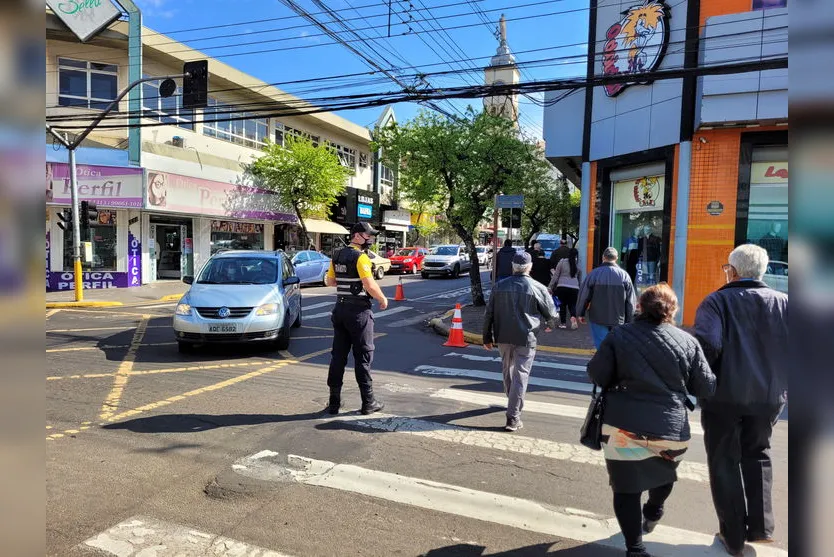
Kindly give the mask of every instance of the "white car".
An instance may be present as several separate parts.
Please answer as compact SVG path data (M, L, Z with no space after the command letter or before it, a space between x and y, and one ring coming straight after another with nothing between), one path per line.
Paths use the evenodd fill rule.
M493 258L493 251L492 246L477 246L476 249L478 260L480 266L488 266L491 262Z
M290 327L301 327L301 301L300 280L295 272L289 256L283 252L243 251L226 251L213 255L195 278L187 275L183 280L192 286L179 301L173 319L173 327L180 352L189 352L195 345L202 344L246 342L271 342L279 350L288 349L290 341Z
M425 257L421 273L422 278L428 278L434 275L450 276L453 278L460 276L461 272L468 271L471 267L471 261L465 246L455 245L443 245L437 247L435 252Z

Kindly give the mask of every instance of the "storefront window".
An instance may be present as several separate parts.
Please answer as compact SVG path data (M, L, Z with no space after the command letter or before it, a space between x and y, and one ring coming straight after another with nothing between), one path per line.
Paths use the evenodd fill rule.
M638 290L656 284L660 281L663 239L662 240L665 184L664 176L647 176L615 182L613 183L613 207L614 223L612 231L612 245L620 251L619 263L627 272Z
M213 221L211 223L211 254L213 255L220 250L260 250L264 249L264 224L221 221Z
M770 261L764 281L777 290L787 292L788 272L788 165L785 148L761 148L753 150L753 160L751 167L749 202L746 237L748 242L759 245L767 251ZM783 162L770 162L778 158Z
M90 240L92 244L93 259L90 263L83 261L83 245L82 248L82 265L84 270L95 271L116 271L117 259L117 244L116 213L112 211L99 209L98 223L91 227ZM73 271L73 234L71 228L63 233L64 243L64 270ZM82 237L82 242L88 240Z

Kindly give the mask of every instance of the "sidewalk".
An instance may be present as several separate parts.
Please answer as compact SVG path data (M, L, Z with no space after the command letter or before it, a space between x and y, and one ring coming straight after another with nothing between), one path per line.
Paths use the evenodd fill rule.
M83 302L76 304L73 291L67 291L46 293L46 301L47 307L61 307L55 304L63 304L69 302L73 305L105 306L132 305L157 301L161 302L168 301L177 301L187 290L190 286L180 281L172 280L168 281L161 281L138 287L126 288L96 289L88 289L83 291Z
M538 337L538 351L552 352L576 355L591 356L595 351L588 325L580 325L577 330L563 329L555 329L549 333L542 331ZM478 345L483 345L482 332L485 308L466 305L461 309L465 342ZM441 336L448 338L453 309L440 317L429 321L432 328Z

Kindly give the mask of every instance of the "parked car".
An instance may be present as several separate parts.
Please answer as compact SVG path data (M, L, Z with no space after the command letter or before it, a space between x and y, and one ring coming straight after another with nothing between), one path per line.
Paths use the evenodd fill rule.
M437 247L436 252L425 257L421 274L424 279L434 275L442 275L457 278L462 272L467 271L471 268L471 261L465 246L455 245L445 245Z
M245 251L224 251L212 256L196 277L186 276L182 280L191 286L176 307L173 319L173 327L180 351L188 353L196 344L207 344L237 342L270 342L279 350L287 349L290 342L290 327L301 327L301 302L300 281L288 255L283 252Z
M424 259L428 254L428 250L423 247L417 246L415 247L406 247L399 250L395 255L390 258L392 265L391 270L395 272L408 272L415 274L421 270Z
M763 281L772 288L779 291L787 293L788 291L788 284L789 270L788 263L775 260L770 260L763 279Z
M372 265L372 271L376 279L379 280L383 278L386 272L390 272L392 267L392 261L368 249L367 254L371 261Z
M493 257L493 250L492 246L477 246L476 249L479 265L484 266L489 266L492 261Z
M306 250L292 254L292 263L300 280L301 284L308 284L319 283L324 284L326 274L330 266L331 259L328 257L314 250Z
M549 258L554 250L556 250L560 245L561 235L555 234L540 233L536 236L535 241L540 243L543 251L545 252L545 257Z

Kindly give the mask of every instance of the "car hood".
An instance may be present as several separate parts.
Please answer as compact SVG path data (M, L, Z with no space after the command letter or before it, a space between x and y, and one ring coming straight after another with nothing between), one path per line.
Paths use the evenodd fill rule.
M186 295L189 305L196 307L255 307L265 303L280 302L282 296L277 284L257 285L228 285L194 284Z
M411 255L403 256L398 255L388 258L392 261L402 261L405 259L415 259L419 257L420 256L415 255Z
M458 255L429 255L425 257L424 261L431 262L448 262L453 261L458 259Z

